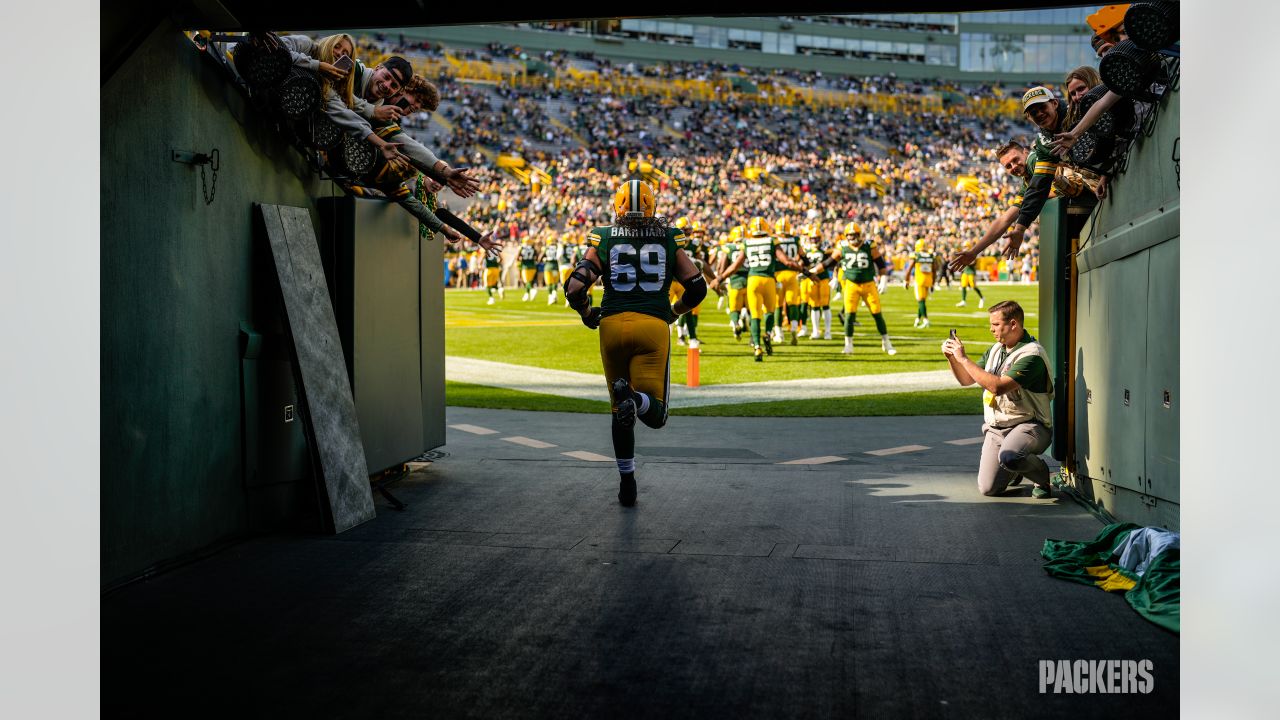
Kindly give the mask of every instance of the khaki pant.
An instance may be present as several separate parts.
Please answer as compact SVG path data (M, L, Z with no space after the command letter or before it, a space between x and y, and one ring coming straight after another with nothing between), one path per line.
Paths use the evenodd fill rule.
M1038 455L1048 448L1052 438L1052 431L1036 422L1030 422L1003 429L983 425L984 440L978 477L978 489L984 496L1000 495L1016 477L1023 476L1039 487L1049 489L1049 471L1047 465Z

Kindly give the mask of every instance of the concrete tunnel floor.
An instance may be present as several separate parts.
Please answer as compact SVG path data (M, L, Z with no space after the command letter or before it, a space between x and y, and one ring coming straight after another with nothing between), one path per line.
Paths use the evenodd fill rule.
M399 513L375 494L378 518L339 536L278 535L246 541L207 559L108 594L102 600L103 716L376 717L1070 717L1177 714L1179 688L1178 637L1145 621L1118 595L1050 577L1041 568L1040 548L1046 538L1089 539L1102 528L1100 521L1065 496L1034 501L1025 482L1002 498L983 498L974 487L979 450L980 431L980 417L784 419L675 417L659 432L637 425L639 503L630 509L619 506L607 416L449 408L446 456L399 482L392 490L409 508ZM1039 662L1058 660L1152 660L1153 691L1147 694L1041 694ZM822 464L778 464L819 458Z

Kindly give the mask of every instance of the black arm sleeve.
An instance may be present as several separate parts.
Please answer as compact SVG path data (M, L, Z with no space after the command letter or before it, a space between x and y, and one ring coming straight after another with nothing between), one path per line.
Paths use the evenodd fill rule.
M482 233L478 230L474 228L446 208L437 208L434 213L443 223L448 225L472 241L477 241L482 237Z
M684 305L690 309L697 307L707 295L707 285L705 280L700 272L686 280L682 280L681 285L686 289L678 302Z

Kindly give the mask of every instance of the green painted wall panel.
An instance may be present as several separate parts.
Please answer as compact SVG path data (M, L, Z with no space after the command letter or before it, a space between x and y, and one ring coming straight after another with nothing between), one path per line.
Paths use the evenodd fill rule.
M1105 478L1105 468L1111 464L1109 454L1110 446L1104 439L1115 431L1108 426L1109 417L1104 413L1101 400L1110 393L1110 376L1104 372L1107 361L1104 332L1107 324L1107 309L1109 300L1104 276L1099 273L1083 273L1078 277L1076 307L1077 326L1076 330L1075 395L1075 455L1078 473L1086 477Z
M1122 520L1174 528L1180 527L1179 311L1180 205L1177 173L1174 160L1180 129L1176 89L1161 102L1159 120L1151 137L1144 137L1130 152L1127 172L1119 176L1084 234L1086 245L1078 257L1077 330L1076 467L1078 488ZM1131 403L1125 407L1122 394L1128 389ZM1165 391L1169 391L1169 406L1165 408Z
M1147 364L1142 400L1146 408L1146 492L1160 500L1179 501L1180 468L1179 319L1179 269L1180 247L1179 239L1175 238L1150 250L1150 274L1148 299Z
M239 95L168 21L159 27L101 89L101 254L102 582L107 585L153 565L247 531L249 524L242 455L239 329L242 319L260 328L270 325L278 299L256 296L253 255L252 206L253 201L310 207L318 188L294 151L278 142L273 130L256 120ZM199 169L171 161L172 149L206 152L219 149L220 169L213 203L203 201Z

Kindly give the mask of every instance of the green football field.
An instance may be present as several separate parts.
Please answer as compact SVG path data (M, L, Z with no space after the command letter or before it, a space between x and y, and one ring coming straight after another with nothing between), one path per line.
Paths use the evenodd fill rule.
M747 335L735 342L725 312L717 309L714 294L703 301L697 332L701 342L700 380L703 385L941 370L948 368L939 348L951 328L955 328L975 360L991 343L987 311L978 309L976 295L970 290L967 307L955 307L961 295L957 284L934 292L928 303L931 328L913 329L916 306L913 291L892 284L882 297L888 331L898 353L891 357L883 353L873 321L864 304L858 314L853 355L842 355L843 330L839 325L839 300L833 308L832 341L802 338L796 347L784 341L761 363L754 362ZM548 306L544 287L533 301L521 302L521 290L507 289L506 298L490 306L483 290L446 290L446 351L447 355L594 374L602 374L597 333L584 327L575 313L560 302ZM834 399L816 411L813 403L760 403L681 409L673 407L673 414L746 415L750 416L967 414L978 412L977 390L953 390ZM452 405L591 412L601 412L605 403L535 395L450 382L446 389L448 402ZM986 307L1003 300L1017 300L1026 311L1029 332L1038 335L1038 285L985 285ZM686 383L686 351L673 340L671 366L673 386Z

